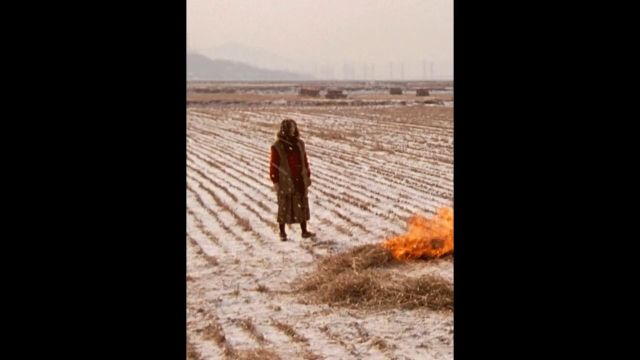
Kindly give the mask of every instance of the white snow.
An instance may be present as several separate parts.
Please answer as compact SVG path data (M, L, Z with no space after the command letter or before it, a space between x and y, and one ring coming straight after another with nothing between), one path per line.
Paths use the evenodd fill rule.
M374 312L305 304L292 291L291 281L312 270L317 260L326 255L337 253L358 245L379 243L387 237L404 233L408 217L416 213L433 214L439 206L453 206L453 124L450 118L429 121L394 119L376 111L379 107L346 115L331 113L331 109L307 111L303 108L272 107L258 110L226 108L188 110L187 173L187 193L188 273L188 338L204 359L218 359L223 355L220 346L197 331L214 321L222 327L228 344L236 350L263 348L274 352L283 359L298 359L312 354L325 359L453 359L453 314L422 309L410 311L392 310ZM281 243L277 238L276 201L268 174L269 149L279 122L287 116L297 121L307 148L311 170L312 185L309 190L311 217L308 228L318 234L315 240L301 239L298 224L287 228L290 241ZM409 275L438 274L453 283L452 261L438 260L428 263L408 263L395 270ZM285 323L307 341L297 342L277 327L276 323ZM259 341L238 322L248 319L265 340ZM384 350L375 344L383 340L390 347ZM377 143L383 144L383 149L376 148Z

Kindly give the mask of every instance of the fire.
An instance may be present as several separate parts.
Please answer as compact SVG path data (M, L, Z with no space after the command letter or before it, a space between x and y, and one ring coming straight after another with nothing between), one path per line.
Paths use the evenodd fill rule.
M447 254L453 251L453 209L448 207L438 209L436 216L432 218L428 218L418 215L412 216L408 221L408 225L409 229L407 233L399 236L388 239L382 244L382 247L392 252L395 257L400 260L416 259L421 258L436 258Z

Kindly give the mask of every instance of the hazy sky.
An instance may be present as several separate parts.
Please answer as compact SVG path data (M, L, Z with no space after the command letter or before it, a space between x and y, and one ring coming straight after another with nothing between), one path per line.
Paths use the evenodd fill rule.
M435 77L453 77L453 0L187 0L187 23L188 45L192 50L203 51L230 43L238 43L251 47L260 48L299 64L304 63L305 69L312 71L331 68L338 78L343 75L345 63L352 65L357 73L368 71L371 77L373 72L378 79L390 76L398 77L403 69L404 78L420 77L431 71L430 62L433 62Z

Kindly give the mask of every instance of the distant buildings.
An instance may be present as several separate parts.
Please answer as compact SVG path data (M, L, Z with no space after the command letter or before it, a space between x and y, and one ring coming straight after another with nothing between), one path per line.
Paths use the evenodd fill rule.
M320 90L318 89L301 88L299 91L299 96L303 96L318 97L320 94Z
M343 94L342 90L327 90L327 92L324 98L331 99L345 98L348 96L345 94Z

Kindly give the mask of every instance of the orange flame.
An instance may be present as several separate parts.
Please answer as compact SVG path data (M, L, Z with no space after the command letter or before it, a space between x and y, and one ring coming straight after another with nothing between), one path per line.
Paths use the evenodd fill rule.
M400 260L416 259L421 258L436 258L448 254L453 251L453 209L448 207L438 209L436 216L432 218L428 218L418 215L412 216L408 221L409 230L406 234L388 239L382 244L382 247L392 252L395 257Z

